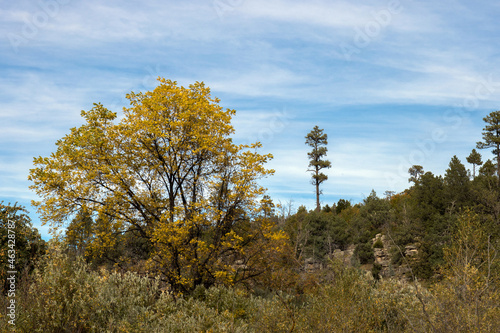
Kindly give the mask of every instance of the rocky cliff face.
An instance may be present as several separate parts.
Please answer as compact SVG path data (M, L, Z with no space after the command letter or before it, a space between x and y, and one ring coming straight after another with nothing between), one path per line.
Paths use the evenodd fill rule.
M409 262L415 259L418 253L418 249L416 244L406 245L404 249L396 249L402 251L405 258L405 261L400 265L393 265L392 262L391 248L395 248L395 246L384 234L378 234L372 240L374 248L374 265L377 264L381 267L379 274L381 278L394 277L401 279L411 279L411 271L408 265Z
M310 273L314 273L312 272L318 271L324 268L322 263L312 258L307 258L306 260L305 258L305 263L304 268L305 272Z
M352 260L356 246L355 245L351 245L344 251L343 251L339 249L334 250L333 254L333 258L334 258L341 261L345 264L347 265L351 265L352 264Z
M366 270L368 275L378 271L378 278L387 278L392 277L404 280L410 280L412 277L408 263L416 259L418 252L418 244L412 244L408 245L403 249L398 249L392 243L389 238L382 234L377 234L372 240L374 256L373 264L362 265L360 268ZM349 266L355 265L354 251L357 245L351 245L345 250L335 249L331 258L338 260ZM304 270L309 273L321 270L326 266L322 263L312 258L307 258L304 263ZM405 259L401 265L393 265L392 258L391 249L395 249L402 252ZM379 269L373 270L374 266L378 266Z

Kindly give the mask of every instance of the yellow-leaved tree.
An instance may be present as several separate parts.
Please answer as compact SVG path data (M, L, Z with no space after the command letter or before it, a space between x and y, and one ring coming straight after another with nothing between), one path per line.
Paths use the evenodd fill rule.
M500 332L500 281L499 276L500 262L498 256L498 243L492 241L480 216L474 213L470 208L466 208L460 215L451 238L451 243L443 248L445 263L443 272L444 277L443 281L433 287L433 292L436 297L437 307L433 314L434 318L433 331L468 332Z
M84 210L94 217L93 223L106 223L94 230L110 230L110 233L132 231L148 242L152 250L147 261L150 271L163 276L174 290L181 292L193 290L198 285L209 286L219 282L232 284L258 276L271 268L257 259L283 251L287 238L266 219L258 200L266 190L257 184L257 180L275 172L265 168L264 164L273 157L269 154L261 155L257 151L261 144L235 145L230 136L235 132L230 121L236 111L219 107L219 99L212 97L209 88L198 82L185 88L170 80L159 78L159 84L152 92L128 94L131 108L124 108L124 117L116 123L117 114L96 103L90 111L81 111L86 123L80 127L71 129L71 133L57 141L57 150L48 157L36 157L28 178L33 182L32 187L41 198L36 204L43 221L57 231L69 219ZM106 235L99 235L97 246L108 247ZM114 241L110 234L109 243Z

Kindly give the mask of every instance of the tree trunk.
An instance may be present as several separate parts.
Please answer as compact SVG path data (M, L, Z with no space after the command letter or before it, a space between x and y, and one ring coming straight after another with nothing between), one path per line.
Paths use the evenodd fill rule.
M317 177L316 180L316 211L319 212L320 212L321 209L320 204L320 198L319 182ZM316 170L316 176L318 177L319 172L320 171Z
M497 174L499 183L500 185L500 144L497 144Z

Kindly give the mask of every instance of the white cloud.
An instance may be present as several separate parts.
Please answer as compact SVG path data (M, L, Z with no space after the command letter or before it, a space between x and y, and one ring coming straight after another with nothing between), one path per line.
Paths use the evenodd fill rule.
M242 72L231 72L225 71L223 76L219 74L215 77L207 81L213 90L231 94L235 94L245 96L258 96L263 97L267 96L280 97L293 97L290 93L290 89L297 90L300 85L309 80L309 78L295 73L289 69L280 68L273 66L259 65L253 68L249 68Z
M92 102L100 102L118 112L126 103L124 95L132 90L150 90L154 85L151 78L161 75L187 85L197 80L210 86L214 95L223 98L222 104L238 111L234 123L237 142L261 141L265 152L272 152L276 158L268 165L278 170L276 175L263 181L277 197L286 200L292 195L301 203L314 203L313 189L309 182L304 136L315 123L323 127L331 139L328 158L334 163L325 186L325 202L336 196L360 198L374 187L380 195L387 189L399 190L408 186L406 173L412 152L419 149L417 141L429 139L432 129L444 129L448 137L421 161L425 169L442 174L452 154L462 158L474 145L481 130L480 118L490 109L497 109L500 101L500 72L494 65L498 54L497 31L498 4L494 3L479 4L462 1L456 3L400 0L402 11L391 16L386 25L382 23L365 46L356 45L356 36L378 20L375 16L388 9L389 2L349 1L283 1L264 2L260 1L226 1L222 13L214 1L144 3L139 1L105 2L67 2L15 51L7 38L2 41L0 77L0 143L11 148L1 151L1 193L26 197L26 173L33 155L46 155L55 149L54 142L68 132L69 128L81 124L80 110L92 108ZM0 34L23 34L23 26L44 10L38 2L7 2L1 10ZM347 61L339 47L343 42L358 47L358 52ZM446 118L446 112L456 105L465 115L458 118ZM468 98L476 98L477 105L473 111L464 110L463 104ZM388 185L387 174L397 177L393 187ZM489 89L479 88L484 80L491 81Z
M261 1L246 1L239 11L242 15L247 15L255 18L269 20L277 20L296 24L299 23L311 25L317 25L329 27L350 27L356 24L362 24L371 18L369 15L369 6L338 1L332 2L311 1L307 3L295 1L275 1L271 2Z

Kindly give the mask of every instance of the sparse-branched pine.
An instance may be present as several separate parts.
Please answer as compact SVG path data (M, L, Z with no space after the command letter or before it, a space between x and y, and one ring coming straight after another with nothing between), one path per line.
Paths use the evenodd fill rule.
M331 161L323 159L327 154L327 149L326 145L328 144L327 135L326 133L323 133L323 129L319 129L316 125L311 132L307 134L306 139L306 144L312 148L312 152L308 152L309 164L310 169L307 171L313 172L312 177L312 183L315 187L316 191L316 210L319 212L321 209L319 196L320 197L321 192L319 187L322 183L328 179L328 176L321 172L319 172L323 169L331 167Z
M475 149L473 149L470 155L466 158L467 162L473 165L473 177L474 179L476 174L475 170L476 166L481 166L483 163L481 156Z

